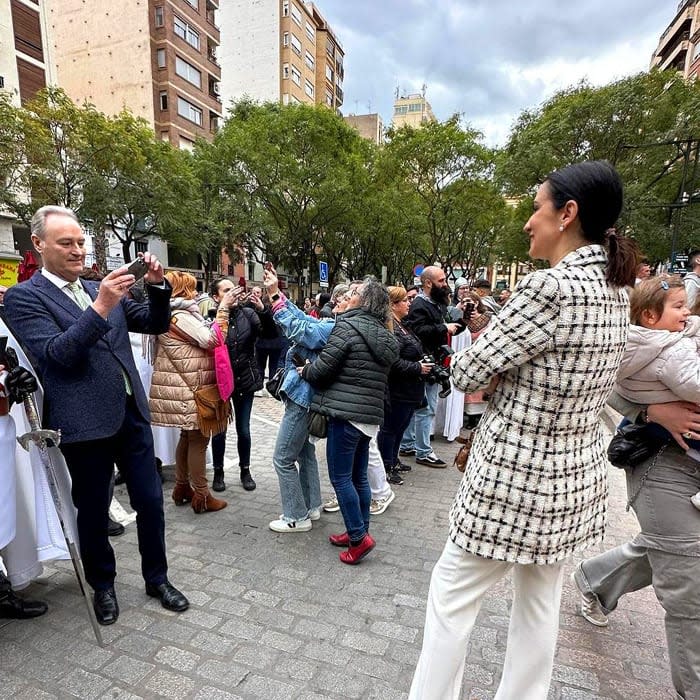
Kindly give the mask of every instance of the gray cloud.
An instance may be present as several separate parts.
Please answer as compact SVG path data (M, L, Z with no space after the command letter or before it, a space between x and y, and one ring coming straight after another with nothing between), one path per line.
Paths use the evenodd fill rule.
M457 112L486 131L489 142L503 141L510 126L522 109L538 105L556 90L589 77L594 82L604 82L646 69L659 37L677 10L676 0L583 0L577 3L566 0L402 0L318 0L319 8L336 32L346 52L344 113L356 112L379 111L387 124L391 118L394 89L398 86L401 92L417 92L425 82L429 99L438 118L444 119Z

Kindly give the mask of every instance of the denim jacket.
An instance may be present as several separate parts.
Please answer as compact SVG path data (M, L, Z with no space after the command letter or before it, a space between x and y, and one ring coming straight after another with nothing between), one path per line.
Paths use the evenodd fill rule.
M285 359L285 375L281 389L282 395L308 410L315 392L309 384L299 376L291 360L292 354L295 352L312 362L326 343L335 325L335 319L317 319L307 315L286 298L284 306L277 310L273 316L275 322L279 325L291 344Z

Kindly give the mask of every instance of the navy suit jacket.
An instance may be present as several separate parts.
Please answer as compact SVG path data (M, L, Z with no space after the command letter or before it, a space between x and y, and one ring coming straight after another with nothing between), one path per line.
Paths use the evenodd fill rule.
M122 299L105 320L90 307L83 311L68 295L40 273L36 273L32 278L9 289L5 296L6 318L14 333L35 359L45 393L43 427L62 430L62 442L71 443L107 438L116 434L124 421L126 406L126 389L122 371L128 375L138 410L146 421L150 421L148 403L141 380L135 367L128 332L159 334L168 330L170 314L169 301L172 289L166 281L164 290L146 284L149 303L140 304L130 299ZM85 290L93 300L97 295L98 283L81 281Z

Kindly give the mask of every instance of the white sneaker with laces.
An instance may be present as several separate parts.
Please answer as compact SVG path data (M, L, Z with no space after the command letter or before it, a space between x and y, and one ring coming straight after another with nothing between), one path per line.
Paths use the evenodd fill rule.
M309 510L309 517L311 521L318 521L321 517L322 506L317 508Z
M378 515L383 513L393 501L395 498L395 493L391 490L389 495L383 498L379 499L372 499L370 506L370 515Z
M323 503L323 510L326 512L336 512L340 510L340 508L337 497L335 496Z
M306 518L301 520L293 521L286 520L281 516L280 518L269 523L269 527L272 531L280 533L287 533L306 532L312 530L312 523L310 518Z
M571 575L571 579L578 590L580 594L579 607L579 612L584 619L595 626L600 627L604 627L608 626L608 617L605 613L597 597L592 593L584 591L579 584L576 574L581 570L581 564L579 563L575 570Z

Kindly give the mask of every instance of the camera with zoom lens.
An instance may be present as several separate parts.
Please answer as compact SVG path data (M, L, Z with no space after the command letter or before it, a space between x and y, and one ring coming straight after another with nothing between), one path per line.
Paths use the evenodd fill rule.
M438 394L440 398L446 398L451 392L451 378L449 366L449 358L454 352L450 346L446 345L441 345L435 355L436 356L426 354L423 358L423 362L432 363L430 371L425 377L425 381L430 384L439 384L441 388Z

